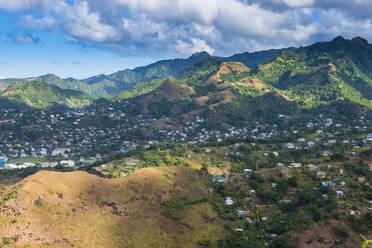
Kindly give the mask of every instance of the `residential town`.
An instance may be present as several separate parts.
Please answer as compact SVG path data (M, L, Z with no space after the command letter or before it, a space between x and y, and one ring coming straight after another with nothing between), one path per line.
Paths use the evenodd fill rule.
M281 149L306 150L314 154L314 160L332 155L335 149L354 150L347 154L351 157L355 156L355 151L365 146L371 146L372 142L371 116L367 115L355 120L335 120L328 116L318 115L313 120L294 125L272 124L253 122L241 127L227 126L215 128L207 125L202 117L197 116L192 120L186 121L175 126L165 124L170 118L164 116L160 118L146 118L141 115L130 117L124 111L125 106L113 105L105 109L91 107L83 109L56 109L51 111L37 110L28 111L11 109L5 110L0 110L1 118L0 123L1 137L0 148L1 156L5 162L0 168L14 169L37 166L44 167L53 167L60 165L76 168L104 160L116 153L124 153L138 149L146 149L157 143L182 143L197 144L220 143L230 140L238 140L261 143L270 140L274 140L278 143L282 143ZM278 157L278 151L264 152L263 157L273 156ZM278 119L287 120L289 116L279 115ZM299 162L292 165L298 166ZM239 156L239 151L235 154ZM282 164L279 160L278 164Z

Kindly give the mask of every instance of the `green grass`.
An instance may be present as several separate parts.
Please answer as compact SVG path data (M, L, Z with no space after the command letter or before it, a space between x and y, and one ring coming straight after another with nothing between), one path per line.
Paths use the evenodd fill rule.
M36 163L34 164L47 162L50 161L46 158L37 158L27 157L25 158L21 158L11 159L7 161L7 163L14 164L33 163Z

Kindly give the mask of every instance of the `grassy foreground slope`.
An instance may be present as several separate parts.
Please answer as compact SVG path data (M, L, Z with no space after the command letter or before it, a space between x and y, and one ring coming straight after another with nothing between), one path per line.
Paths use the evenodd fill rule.
M142 168L129 177L116 179L106 179L83 172L62 173L42 171L29 177L19 184L4 190L1 194L3 199L0 214L0 236L6 247L179 247L198 247L207 240L212 247L216 246L217 240L224 236L223 225L210 205L203 198L207 193L206 185L210 182L199 173L190 168L160 168Z

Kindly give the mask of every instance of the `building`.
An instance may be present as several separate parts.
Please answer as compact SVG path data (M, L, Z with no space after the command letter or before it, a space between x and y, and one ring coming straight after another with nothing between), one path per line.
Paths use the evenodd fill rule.
M317 166L316 166L312 164L309 164L305 166L311 171L313 171L317 170Z
M289 165L295 168L299 168L302 167L302 164L300 163L292 163Z
M227 180L225 177L213 177L212 179L213 183L217 183L224 184L228 181Z
M51 155L53 156L57 156L65 154L65 153L70 151L72 149L64 148L55 148L57 149L53 150Z
M332 187L333 185L333 183L331 182L323 182L320 184L324 187Z
M366 180L366 178L364 177L358 177L358 181L361 183L364 183Z
M236 211L236 215L239 217L242 217L250 215L249 214L249 210L241 210L237 209Z
M336 196L338 197L342 197L346 195L342 192L344 191L336 191Z
M225 205L233 205L234 203L234 202L231 197L226 197L225 201Z
M60 161L61 166L68 167L73 167L75 166L75 162L71 160L64 160Z
M1 157L0 160L0 168L4 168L6 160L5 158Z
M326 176L326 172L321 171L319 171L317 172L316 173L319 178L325 178Z
M288 143L284 145L285 148L290 149L294 149L295 147L292 143Z

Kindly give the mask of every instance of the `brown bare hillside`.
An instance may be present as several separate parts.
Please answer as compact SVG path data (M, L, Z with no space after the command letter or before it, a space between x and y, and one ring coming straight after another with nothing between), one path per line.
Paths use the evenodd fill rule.
M248 72L251 70L243 64L238 62L225 62L221 64L216 72L208 79L206 83L211 83L220 82L221 80L221 75L223 74L227 74L233 72L237 72L241 73L242 72ZM221 88L224 85L220 85Z
M11 243L5 247L145 247L199 247L199 241L208 240L215 245L217 239L223 237L223 223L219 220L209 204L200 200L207 192L206 185L210 182L194 170L189 168L146 168L138 171L129 177L118 179L105 179L83 172L62 173L50 172L40 172L27 178L20 183L3 191L1 195L5 203L0 211L0 238ZM168 202L172 200L176 201L184 197L192 199L192 203L187 203L184 208L175 210L171 208Z

